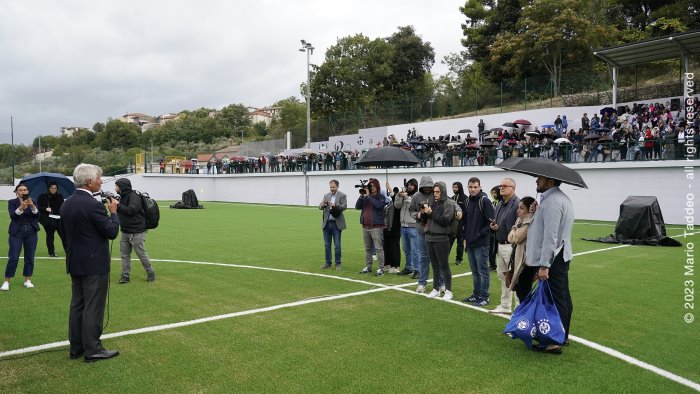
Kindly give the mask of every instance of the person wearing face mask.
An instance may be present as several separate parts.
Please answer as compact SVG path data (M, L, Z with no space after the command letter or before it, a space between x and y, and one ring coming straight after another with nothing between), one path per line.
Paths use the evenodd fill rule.
M10 281L15 275L19 260L20 253L24 248L24 265L23 269L24 283L24 288L33 288L34 285L31 280L34 268L34 259L38 238L36 233L40 230L38 221L39 213L38 209L29 195L29 189L25 184L21 183L15 188L16 198L8 200L8 209L10 218L8 243L9 242L8 260L5 272L4 282L0 287L0 291L9 291Z
M59 212L64 200L62 194L58 192L58 186L56 182L50 182L48 192L40 195L38 199L39 221L46 233L46 244L48 251L50 257L56 257L54 242L54 235L57 231L64 249L65 251L65 238L62 226L59 225Z

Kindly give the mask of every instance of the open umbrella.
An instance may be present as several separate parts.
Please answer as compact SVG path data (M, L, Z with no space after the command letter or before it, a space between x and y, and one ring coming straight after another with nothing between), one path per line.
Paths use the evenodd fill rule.
M503 131L504 129L500 127L496 127L491 129L490 128L490 132L494 132L496 133L500 131Z
M539 137L540 135L540 133L535 131L528 131L530 132L526 132L525 135L535 137Z
M484 137L484 140L495 140L499 138L498 135L494 134L490 134L490 135Z
M461 129L463 130L459 130L458 133L470 133L474 132L470 129Z
M523 119L517 119L519 120L515 120L513 123L517 125L530 126L532 123L530 121Z
M611 129L606 127L600 127L595 130L598 133L606 133L611 131Z
M511 122L507 122L502 125L502 126L510 128L517 128L518 126L519 125Z
M571 144L571 141L566 138L562 137L555 139L553 142L557 144Z
M600 138L599 134L591 133L587 135L584 138L585 141L594 140L596 140Z
M604 115L607 113L609 114L616 113L616 109L615 109L611 107L606 107L602 109L601 108L600 113L599 111L600 115Z
M458 146L462 144L459 142L451 142L446 145L449 147Z
M545 124L541 125L541 128L545 129L546 128L553 128L557 127L553 124Z
M380 147L371 149L356 161L355 165L360 167L375 166L380 166L386 168L386 177L388 182L388 168L396 166L414 166L420 163L420 160L411 152L400 148L392 147Z
M586 184L578 172L566 166L555 161L543 158L535 158L513 157L495 165L495 167L534 176L542 176L558 180L565 183L584 188L588 188Z
M601 137L596 141L601 142L612 142L613 140L614 139L610 136L606 135L606 136Z
M479 148L479 145L475 143L474 143L467 145L466 148L469 149L474 149Z
M478 139L475 137L470 135L466 135L464 138L465 141L475 141Z
M75 187L74 183L64 175L57 173L42 172L34 174L30 174L23 177L19 182L26 184L30 191L30 195L33 200L37 201L40 195L48 192L48 185L52 182L56 182L58 186L58 192L65 198L73 194Z
M485 141L479 146L484 147L491 147L496 146L496 143L492 141L488 140L490 141Z

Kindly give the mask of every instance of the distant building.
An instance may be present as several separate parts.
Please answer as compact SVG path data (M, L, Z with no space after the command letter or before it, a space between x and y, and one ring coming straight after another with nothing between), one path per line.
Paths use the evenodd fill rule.
M176 119L180 116L177 114L168 113L159 116L156 118L158 125L162 126L163 125L168 122Z
M128 113L117 119L126 123L135 124L140 127L142 132L158 125L155 117L141 113Z
M253 124L263 122L266 126L270 126L273 120L279 116L280 111L281 107L265 107L261 108L251 107L247 107L251 120Z
M70 138L73 134L81 129L86 129L92 131L90 128L74 126L70 126L72 127L62 127L60 128L60 132L62 136L64 135Z

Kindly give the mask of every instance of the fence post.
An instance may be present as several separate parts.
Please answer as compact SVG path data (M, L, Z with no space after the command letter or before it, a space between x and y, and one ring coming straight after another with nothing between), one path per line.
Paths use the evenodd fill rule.
M524 105L524 109L527 110L527 78L525 78L524 81L524 97L525 101Z
M503 113L503 80L501 80L500 83L500 113Z

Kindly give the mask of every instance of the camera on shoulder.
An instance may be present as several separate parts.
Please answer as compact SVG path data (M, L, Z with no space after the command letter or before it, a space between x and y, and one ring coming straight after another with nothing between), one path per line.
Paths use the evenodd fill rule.
M368 182L370 181L368 180L360 180L360 184L354 186L354 187L359 189L359 194L363 195L367 193L367 191L371 191L372 187L372 184Z
M105 204L109 202L113 199L117 200L118 201L120 200L120 196L112 193L108 191L100 191L100 196L103 204Z

